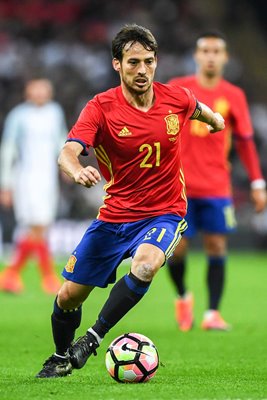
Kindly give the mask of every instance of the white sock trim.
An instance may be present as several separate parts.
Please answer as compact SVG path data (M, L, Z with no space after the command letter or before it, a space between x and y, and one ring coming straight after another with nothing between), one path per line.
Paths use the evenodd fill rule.
M67 356L63 356L56 353L54 353L55 356L59 358L66 359L67 359Z
M178 299L185 300L186 300L191 297L192 297L192 293L190 292L185 292L184 295L179 296L178 294Z
M210 319L211 318L217 313L217 310L208 309L210 310L206 310L204 314L204 318Z
M93 335L94 335L98 342L99 345L103 339L104 338L102 338L91 328L89 328L88 331L90 333Z

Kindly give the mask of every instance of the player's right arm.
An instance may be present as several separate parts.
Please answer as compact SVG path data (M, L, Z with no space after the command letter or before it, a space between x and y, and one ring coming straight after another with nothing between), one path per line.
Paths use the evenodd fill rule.
M254 134L247 99L243 90L234 86L231 86L233 97L231 110L232 114L232 129L234 133L235 143L235 147L242 163L243 164L249 178L251 185L251 197L256 212L261 212L265 209L267 202L266 183L263 177L260 165L260 161L256 146L253 138Z
M7 116L5 120L0 152L0 204L7 208L11 207L13 203L13 180L15 179L14 174L14 163L17 157L20 129L20 124L19 119L20 113L17 108L10 112Z
M202 122L207 123L210 133L214 133L223 130L225 127L224 119L220 113L214 113L208 106L203 103L199 103L199 109L200 113L194 118L194 117L191 119L196 119Z
M82 152L84 148L79 142L74 141L70 141L65 144L60 153L58 160L59 168L64 172L75 182L89 188L94 185L101 181L101 177L97 169L91 166L83 167L79 161L79 156Z

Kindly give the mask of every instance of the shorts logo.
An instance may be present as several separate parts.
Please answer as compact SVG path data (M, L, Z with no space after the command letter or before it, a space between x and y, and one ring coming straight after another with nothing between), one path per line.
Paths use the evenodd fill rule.
M178 115L174 114L170 114L165 117L164 117L166 124L167 130L167 134L170 135L177 135L179 131L179 122Z
M73 273L75 265L77 261L77 258L73 255L71 255L68 261L66 267L65 265L65 270L70 273Z

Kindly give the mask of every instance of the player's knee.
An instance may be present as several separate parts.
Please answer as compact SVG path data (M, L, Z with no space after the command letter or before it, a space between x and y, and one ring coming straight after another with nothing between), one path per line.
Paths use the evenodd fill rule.
M208 255L213 256L224 256L226 253L227 242L226 239L224 235L207 235L204 239L205 249Z
M226 249L225 244L219 241L212 241L211 243L210 241L208 248L207 247L207 252L209 255L216 256L221 256L225 255Z
M140 262L142 263L133 263L131 270L134 275L138 278L143 281L148 282L152 280L157 271L150 263Z
M77 291L73 290L71 286L72 285L64 284L59 291L57 300L59 307L65 310L73 309L78 307L82 304L83 300Z
M142 244L137 250L133 259L132 262L131 270L134 275L141 280L147 282L151 281L157 272L164 263L165 261L165 255L163 251L157 247L149 244Z

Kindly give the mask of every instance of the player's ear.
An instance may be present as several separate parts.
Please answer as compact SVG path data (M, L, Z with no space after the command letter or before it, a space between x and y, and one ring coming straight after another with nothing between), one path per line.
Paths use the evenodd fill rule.
M120 61L118 59L114 58L112 60L112 64L115 71L119 72L120 70Z

